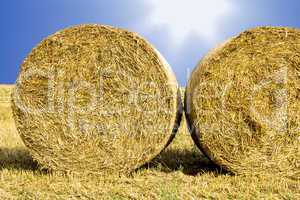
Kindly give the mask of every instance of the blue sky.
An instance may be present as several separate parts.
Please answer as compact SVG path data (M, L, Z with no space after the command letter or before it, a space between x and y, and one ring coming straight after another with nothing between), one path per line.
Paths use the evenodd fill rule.
M91 23L106 24L131 30L137 32L151 42L158 49L171 65L181 85L185 85L190 72L207 51L223 41L248 28L265 25L282 26L290 26L300 28L300 1L266 0L255 0L249 1L241 0L119 0L40 0L2 0L0 4L0 22L1 27L0 36L0 83L14 83L17 77L20 64L33 47L46 37L62 28L81 23Z

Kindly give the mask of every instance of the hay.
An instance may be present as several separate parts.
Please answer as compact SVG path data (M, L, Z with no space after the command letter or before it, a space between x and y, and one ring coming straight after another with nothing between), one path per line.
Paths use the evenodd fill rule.
M77 173L99 174L110 173L127 174L152 159L164 149L172 140L175 135L181 114L181 102L175 77L169 66L159 53L146 41L134 33L128 31L107 26L93 25L80 25L57 32L40 43L25 60L22 66L13 95L12 107L18 131L33 157L43 167L58 171Z
M292 28L261 27L246 31L228 41L208 54L198 65L193 72L188 84L186 94L185 107L189 125L194 140L197 145L211 160L225 169L237 174L275 173L295 178L300 178L300 68L300 31Z

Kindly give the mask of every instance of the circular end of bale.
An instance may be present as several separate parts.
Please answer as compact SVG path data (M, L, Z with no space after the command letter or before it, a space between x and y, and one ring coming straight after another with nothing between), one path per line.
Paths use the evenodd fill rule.
M33 157L42 167L57 171L76 173L100 174L109 173L128 174L152 159L162 151L174 138L181 116L181 101L176 79L170 67L156 49L150 45L147 41L136 34L125 30L101 25L80 25L62 30L50 36L35 47L22 64L17 82L12 97L12 107L18 131Z
M279 27L259 27L244 32L228 41L208 54L198 65L194 70L187 86L186 93L185 107L187 119L195 144L214 162L226 170L238 174L275 173L284 176L294 177L299 176L300 138L300 57L300 33L298 29Z

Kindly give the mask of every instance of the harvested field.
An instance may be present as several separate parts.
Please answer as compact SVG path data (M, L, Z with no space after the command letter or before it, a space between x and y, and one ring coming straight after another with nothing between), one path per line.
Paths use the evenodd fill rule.
M185 120L183 121L178 134L173 143L154 161L150 163L148 167L142 168L133 173L131 177L119 176L113 173L102 177L96 176L90 176L86 177L82 176L64 175L54 172L41 171L33 160L18 134L13 121L9 102L0 105L0 116L4 115L8 118L0 118L0 199L49 199L53 200L70 199L141 199L147 200L160 199L164 200L173 199L271 199L300 199L300 182L296 180L268 174L252 176L252 175L233 176L221 172L204 157L194 145L185 125Z

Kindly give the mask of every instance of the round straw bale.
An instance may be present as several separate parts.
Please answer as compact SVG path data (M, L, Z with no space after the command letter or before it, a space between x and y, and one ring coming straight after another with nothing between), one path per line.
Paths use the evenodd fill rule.
M193 71L186 90L185 108L189 126L195 143L211 160L225 169L236 174L259 173L270 172L292 177L299 177L300 173L300 65L300 31L292 28L268 27L259 27L244 32L228 41L209 53L198 65Z
M181 102L176 79L170 67L160 54L146 41L136 34L128 31L107 26L97 25L79 25L58 32L41 42L28 56L23 62L13 95L12 106L18 131L33 157L43 167L64 172L97 174L110 173L126 174L139 167L153 158L163 150L172 140L176 132L181 114Z

